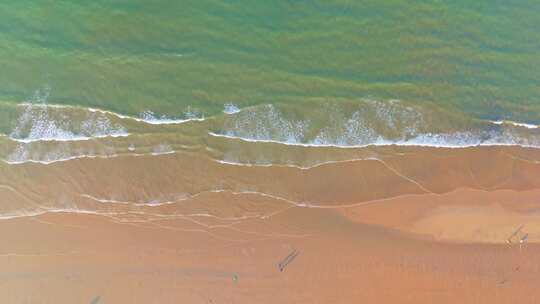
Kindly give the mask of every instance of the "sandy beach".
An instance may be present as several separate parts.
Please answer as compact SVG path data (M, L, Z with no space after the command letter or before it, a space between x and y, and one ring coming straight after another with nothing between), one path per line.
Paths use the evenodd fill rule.
M389 147L371 151L382 157L355 161L328 163L308 169L227 165L194 155L173 154L156 157L122 157L107 159L84 159L52 164L1 165L1 199L6 207L12 202L25 205L29 213L0 221L0 264L3 270L0 291L4 303L364 303L509 303L517 300L521 303L537 303L540 297L536 287L540 281L540 214L537 199L540 194L539 155L535 150L512 147L491 147L464 149ZM134 198L173 192L184 193L155 202L138 203ZM32 215L31 210L36 204L50 211ZM210 188L221 181L221 188Z

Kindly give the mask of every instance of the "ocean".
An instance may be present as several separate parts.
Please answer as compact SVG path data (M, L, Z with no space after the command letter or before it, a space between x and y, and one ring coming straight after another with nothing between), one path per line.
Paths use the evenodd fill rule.
M540 33L536 29L538 2L480 1L422 1L214 1L206 0L189 3L165 1L20 1L2 4L0 12L0 131L0 157L6 169L27 164L50 165L84 159L107 159L189 153L221 164L245 166L288 166L307 168L327 163L355 160L367 149L383 147L470 148L486 146L540 147L540 56Z

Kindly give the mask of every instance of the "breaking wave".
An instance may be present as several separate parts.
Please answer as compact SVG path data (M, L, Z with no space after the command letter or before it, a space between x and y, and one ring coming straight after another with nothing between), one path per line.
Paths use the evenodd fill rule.
M372 146L415 146L457 148L479 146L511 145L540 148L540 128L535 125L509 121L475 120L461 113L445 112L439 108L393 100L382 101L364 99L345 102L302 104L269 104L240 109L232 103L225 104L222 113L205 120L200 113L191 110L184 113L184 119L176 119L146 111L137 118L98 109L72 106L26 103L11 106L10 111L14 110L10 129L5 136L0 133L0 158L11 165L32 162L45 164L82 158L107 158L122 155L160 155L174 153L184 149L202 151L217 159L231 161L265 163L261 154L268 155L270 164L282 150L263 152L264 147L253 143L250 147L235 145L236 140L254 143L272 143L291 146L306 147L362 148ZM189 120L204 121L197 124L181 124ZM288 162L286 154L280 162ZM317 159L309 162L317 164Z
M224 108L223 113L231 115L231 114L235 114L241 111L239 107L234 104L230 103L228 103L224 105Z
M186 118L180 119L169 118L166 116L156 116L156 114L150 111L146 111L140 114L140 118L130 117L122 115L118 116L124 119L131 119L136 121L154 125L180 124L192 121L203 121L206 119L200 114L189 111L185 113Z
M69 112L62 111L62 108L56 107L51 107L42 105L36 106L32 104L23 104L21 113L15 124L15 126L9 135L10 139L19 142L27 143L39 141L70 141L89 140L93 138L114 137L124 137L129 135L124 127L119 124L113 122L105 115L95 112L87 112L83 111Z
M268 105L246 109L233 115L227 115L221 124L209 132L210 136L253 142L263 142L310 147L332 147L351 148L396 145L456 148L487 145L515 145L527 147L540 147L540 129L534 125L505 121L488 121L476 120L443 111L439 109L407 104L397 100L385 101L363 100L353 104L327 104L306 109L301 113L285 106Z

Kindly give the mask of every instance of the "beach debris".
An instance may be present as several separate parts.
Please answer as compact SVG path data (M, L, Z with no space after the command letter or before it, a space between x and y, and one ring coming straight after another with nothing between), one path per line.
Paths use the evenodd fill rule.
M101 298L101 296L98 296L94 298L90 303L91 304L98 304L100 302Z
M299 255L299 250L298 252L295 248L293 251L282 260L280 262L278 265L280 272L283 272L286 267Z
M520 238L519 243L520 251L522 248L522 246L528 239L529 234L528 233L524 233L526 234L524 235Z
M523 231L524 225L520 225L507 239L507 243L511 244L518 243L522 244L523 243L528 239L528 233L527 233Z
M232 281L236 283L237 281L238 283L238 279L239 279L237 274L234 274L232 278L234 280Z

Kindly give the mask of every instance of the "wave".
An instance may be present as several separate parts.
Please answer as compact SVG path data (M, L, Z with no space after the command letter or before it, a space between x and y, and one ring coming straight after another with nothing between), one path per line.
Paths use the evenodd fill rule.
M182 119L174 118L170 118L163 115L158 117L154 112L150 111L145 111L140 114L140 117L136 117L122 114L106 110L95 108L87 108L87 110L91 112L95 112L109 115L114 116L120 119L134 121L152 125L168 125L181 124L194 121L205 121L206 119L201 116L196 116L198 115L191 112L187 112L184 114L188 117Z
M12 141L23 143L58 141L85 141L95 139L123 137L131 136L127 126L134 127L126 122L128 121L137 122L149 125L172 125L181 124L192 121L205 121L203 117L195 111L189 109L184 114L185 118L180 119L157 115L150 111L141 112L140 117L133 117L105 110L94 108L86 108L78 106L50 104L46 103L32 103L27 102L10 106L15 108L14 120L5 124L12 127L5 133Z
M214 116L197 136L202 139L207 135L256 143L272 143L295 146L311 147L363 148L371 146L388 146L392 145L455 148L495 145L513 145L527 147L540 147L540 128L534 125L510 121L487 121L475 120L465 115L446 112L438 108L395 100L380 101L369 99L363 99L346 102L303 104L270 104L244 108L241 109L231 103L224 104L223 115ZM188 109L182 119L160 116L150 111L144 111L138 118L100 109L42 103L22 103L20 113L9 136L11 140L21 143L56 141L87 141L93 139L127 137L144 129L122 122L126 120L154 125L180 124L191 121L203 121L208 120L195 111ZM153 151L154 155L174 153L172 149L162 146ZM67 155L60 158L67 159L79 156ZM46 158L45 162L55 161Z
M239 107L234 104L230 103L228 103L224 105L224 108L223 113L230 115L238 113L241 111Z
M203 121L206 119L201 114L188 108L184 113L185 118L171 118L165 115L160 115L160 116L149 110L141 112L138 117L122 114L115 112L98 108L90 107L85 107L73 105L62 105L58 104L42 103L22 102L24 103L18 103L17 106L24 107L29 107L47 109L86 111L90 113L97 113L115 117L116 118L124 120L129 120L154 125L180 124L192 121Z
M482 135L477 136L470 133L440 134L422 134L410 139L406 140L393 141L381 139L370 143L354 145L346 145L330 143L324 143L318 142L306 143L286 141L245 138L244 137L221 134L209 132L210 136L218 137L254 143L270 143L283 145L304 147L311 148L331 148L354 149L381 146L412 146L438 148L466 148L482 146L518 146L528 148L540 148L540 139L534 141L534 143L518 139L498 140L497 137L488 140L484 139Z
M361 148L372 146L416 146L450 148L459 148L481 146L513 145L527 147L540 147L540 129L533 125L506 121L500 122L475 120L467 116L444 112L440 109L408 104L398 100L384 101L363 100L355 103L325 104L299 110L289 106L266 105L261 107L247 108L236 114L226 116L220 124L208 132L209 136L240 140L255 143L273 143L285 145L308 147Z
M31 104L22 104L23 109L16 121L15 126L9 135L10 140L24 143L28 143L40 141L72 141L89 140L93 138L120 137L130 136L124 127L117 123L112 122L107 116L101 114L89 112L71 112L59 111L60 107L38 106Z

